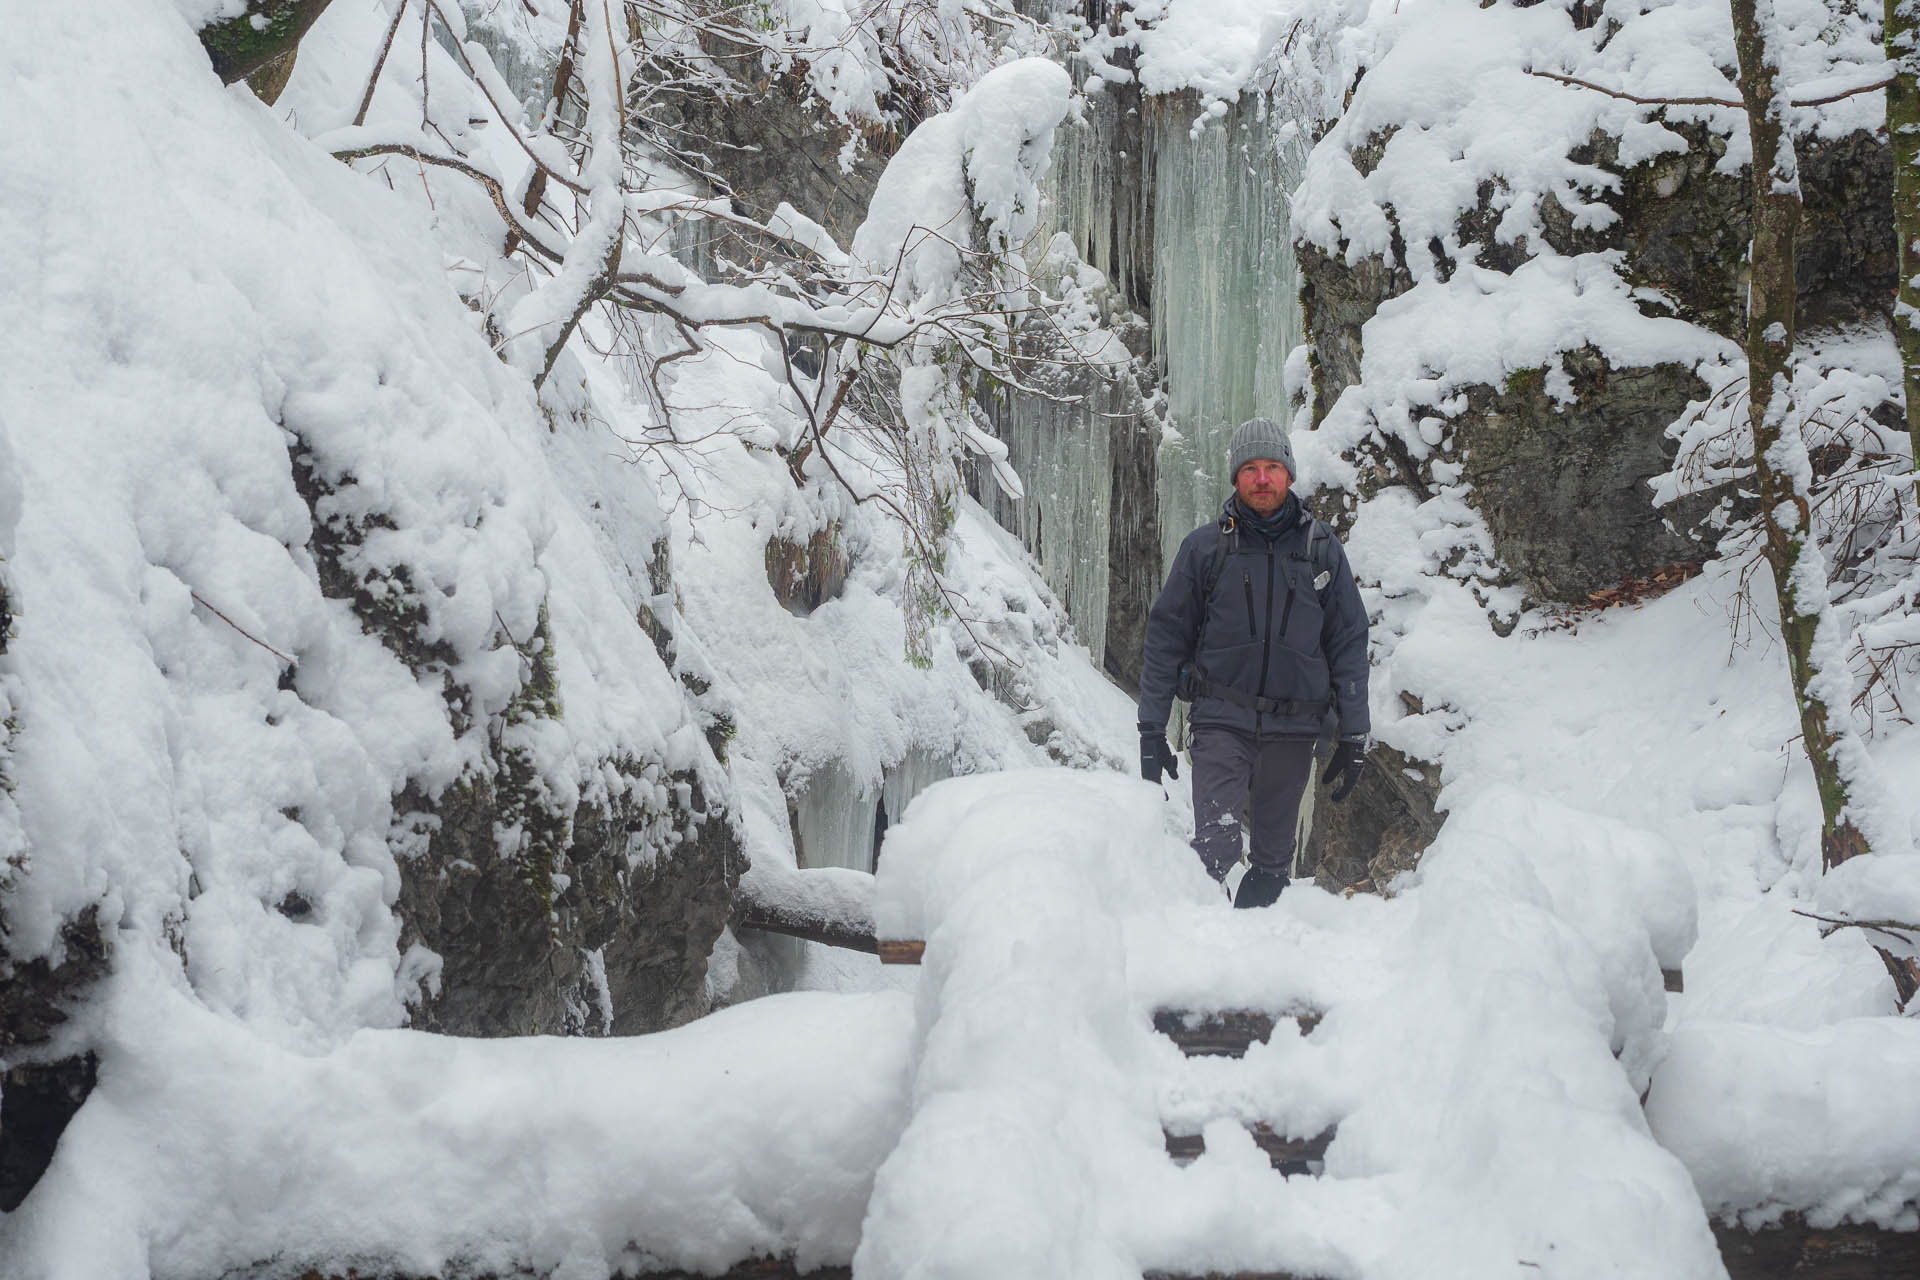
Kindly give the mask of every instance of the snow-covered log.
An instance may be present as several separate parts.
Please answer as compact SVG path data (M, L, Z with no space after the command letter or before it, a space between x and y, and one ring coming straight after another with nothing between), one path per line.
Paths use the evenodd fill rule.
M742 875L733 899L732 927L756 929L871 954L881 952L875 936L873 905L873 876L863 871L834 867L797 870L776 864L758 863Z

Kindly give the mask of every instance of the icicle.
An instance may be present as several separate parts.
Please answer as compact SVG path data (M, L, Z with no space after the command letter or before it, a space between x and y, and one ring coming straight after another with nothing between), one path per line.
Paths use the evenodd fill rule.
M1137 410L1137 393L1125 378L1103 380L1084 370L1063 372L1055 391L1076 402L1029 396L1003 396L984 406L1028 492L1018 503L992 493L986 503L997 522L1020 536L1098 667L1103 662L1107 628L1111 494L1111 432ZM1134 268L1131 229L1141 221L1130 207L1117 217L1115 200L1138 201L1142 195L1119 181L1118 155L1122 136L1114 98L1097 93L1087 100L1085 120L1065 122L1056 133L1049 175L1043 187L1049 203L1026 253L1048 289L1057 293L1062 273L1090 286L1089 305L1109 318L1127 312L1115 291ZM1098 267L1110 283L1102 284L1080 270L1083 263Z
M796 836L798 865L803 868L841 867L871 872L880 794L878 789L863 793L855 784L852 774L835 761L814 770L807 787L797 804Z
M1103 659L1108 577L1107 555L1110 476L1107 421L1097 415L1114 412L1117 393L1104 389L1085 404L1064 404L1029 396L1009 397L990 406L996 433L1008 446L1010 459L1025 483L1026 497L1016 503L995 490L987 503L996 521L1018 535L1040 564L1042 576L1063 605L1079 639L1089 647L1096 666Z
M887 772L882 788L882 808L884 825L891 825L900 821L914 798L932 784L952 776L952 763L949 757L913 747L895 768Z
M798 863L802 868L839 867L873 871L878 841L886 826L899 820L915 797L933 783L953 776L950 757L911 747L899 763L885 772L880 788L866 792L856 786L851 774L836 761L815 769L797 805L796 831Z

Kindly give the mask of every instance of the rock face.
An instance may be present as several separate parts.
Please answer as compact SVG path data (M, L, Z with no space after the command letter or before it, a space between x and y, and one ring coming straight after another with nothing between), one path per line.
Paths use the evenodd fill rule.
M50 1163L60 1136L91 1090L96 1079L92 1054L45 1061L50 1040L78 1002L109 970L109 944L98 923L97 907L90 907L60 929L63 959L57 965L40 958L24 964L13 963L0 949L0 1062L16 1064L0 1073L0 1213L12 1212L21 1203Z
M1706 388L1687 369L1674 365L1612 369L1598 350L1569 352L1563 363L1575 390L1571 404L1547 397L1544 371L1521 371L1503 385L1469 388L1465 410L1453 420L1447 460L1461 464L1473 504L1489 525L1496 558L1534 600L1581 604L1590 592L1703 553L1686 531L1710 505L1705 499L1657 512L1647 499L1647 479L1668 469L1672 447L1663 432ZM1623 168L1612 138L1598 138L1577 158L1620 175L1620 189L1606 198L1621 217L1607 229L1581 231L1551 198L1542 212L1546 243L1561 254L1619 251L1631 283L1664 293L1673 314L1735 339L1743 322L1743 260L1750 224L1746 178L1714 171L1725 144L1696 130L1690 150ZM1798 259L1801 325L1814 328L1884 315L1894 278L1889 154L1883 140L1856 133L1834 141L1804 144L1801 159L1808 210ZM1306 328L1314 349L1315 406L1322 415L1360 376L1362 328L1383 303L1413 287L1403 245L1393 255L1350 265L1311 246L1300 246ZM1480 266L1511 272L1531 255L1527 244L1503 245L1494 240L1495 193L1489 185L1459 223L1462 240L1480 247ZM1393 484L1426 494L1434 483L1430 465L1396 450L1363 464L1363 496ZM1364 173L1386 140L1377 137L1353 156Z
M537 631L520 645L524 682L507 707L484 726L489 744L487 764L433 795L410 783L395 799L403 953L419 945L439 956L437 971L403 959L404 977L424 980L415 1023L424 1029L464 1035L627 1034L674 1026L706 1011L706 960L728 917L733 889L743 866L738 833L722 798L709 796L697 775L626 755L601 760L580 783L577 803L558 798L527 746L547 722L564 722L553 666L553 637L543 609ZM476 731L473 697L455 680L453 655L444 642L422 640L424 614L405 569L373 570L351 552L383 517L342 518L338 498L355 484L351 475L324 476L304 452L294 458L295 483L313 515L312 547L323 592L349 602L361 624L426 684L440 683L455 735ZM672 588L664 545L657 545L648 571L656 599ZM671 668L669 633L657 621L647 629Z
M1413 869L1440 829L1443 816L1434 808L1440 787L1439 768L1382 745L1373 749L1368 766L1345 802L1331 802L1327 787L1314 778L1312 826L1303 855L1303 865L1312 868L1316 884L1330 892L1383 890L1395 875Z
M1394 485L1427 497L1436 489L1435 460L1454 464L1493 540L1498 565L1535 601L1583 604L1590 593L1674 563L1700 559L1711 547L1688 536L1719 495L1704 495L1656 511L1645 481L1669 469L1672 446L1664 432L1706 389L1688 368L1674 363L1616 369L1591 346L1562 357L1572 400L1550 398L1545 370L1521 370L1500 386L1470 386L1442 457L1422 462L1397 445L1359 460L1362 498ZM1751 228L1746 175L1716 172L1725 144L1698 127L1686 127L1690 150L1623 167L1613 138L1598 137L1575 158L1619 175L1620 189L1605 198L1621 216L1610 228L1581 230L1551 197L1543 210L1544 240L1562 255L1617 250L1629 281L1669 300L1663 310L1737 341L1744 323L1744 257ZM1798 250L1799 321L1805 329L1884 320L1894 281L1890 154L1883 138L1854 134L1800 146L1806 218ZM1377 747L1373 764L1346 805L1317 804L1307 854L1325 888L1379 887L1414 864L1440 828L1438 768ZM1414 287L1404 246L1396 235L1392 254L1349 264L1312 246L1298 245L1317 411L1323 415L1361 375L1362 329L1384 302ZM1479 246L1481 267L1511 272L1534 252L1526 243L1502 245L1493 236L1496 193L1489 185L1458 222L1462 241ZM1382 134L1353 153L1363 174L1376 165L1387 138Z
M275 60L289 56L307 31L330 4L332 0L249 0L243 13L209 22L198 33L215 72L228 85L253 74Z
M645 112L648 133L681 157L694 172L706 175L717 193L731 197L740 210L762 218L784 201L824 225L843 246L863 219L882 170L904 133L872 132L856 136L848 126L828 120L805 83L803 69L768 79L759 71L757 59L719 50L712 65L752 70L763 79L739 84L737 92L720 97L689 76L692 87L669 86L650 96ZM913 123L935 106L903 100L893 104Z
M1703 547L1685 532L1712 508L1712 499L1704 495L1654 511L1645 480L1668 469L1671 459L1663 428L1706 389L1688 368L1675 364L1615 370L1600 353L1589 348L1566 355L1562 364L1575 389L1576 402L1562 406L1549 399L1543 372L1514 377L1501 389L1482 387L1469 391L1466 420L1454 435L1463 470L1503 561L1539 598L1581 603L1588 592L1667 564L1700 559Z
M670 778L667 791L685 788L685 803L663 810L627 801L581 807L518 858L501 857L495 828L517 801L509 787L460 787L414 815L438 819L423 853L403 863L403 885L398 908L407 922L403 943L423 942L442 958L438 993L423 1001L416 1023L424 1029L464 1035L553 1034L635 1034L677 1025L703 1013L707 956L727 919L732 892L743 865L738 839L723 809L708 810L696 778ZM647 858L638 851L665 847L672 851ZM633 761L614 766L644 777Z
M61 1134L91 1092L97 1079L97 1060L90 1054L41 1065L19 1066L0 1074L0 1214L16 1210L52 1161Z

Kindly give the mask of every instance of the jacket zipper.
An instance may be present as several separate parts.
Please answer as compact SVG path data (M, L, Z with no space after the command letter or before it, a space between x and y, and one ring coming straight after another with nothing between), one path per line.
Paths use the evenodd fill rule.
M1293 581L1289 574L1287 581L1287 595L1280 622L1279 634L1284 638L1288 628L1296 597Z
M1250 640L1258 638L1254 615L1254 598L1251 583L1250 571L1243 568L1243 587L1245 595Z
M1267 585L1265 619L1266 631L1263 641L1262 664L1257 693L1261 697L1267 696L1265 687L1269 669L1272 635L1272 606L1274 590L1274 570L1275 558L1273 545L1267 547ZM1263 713L1256 711L1256 736L1260 731L1264 717ZM1286 609L1291 609L1292 595L1290 590ZM1251 601L1249 601L1249 615L1251 624Z

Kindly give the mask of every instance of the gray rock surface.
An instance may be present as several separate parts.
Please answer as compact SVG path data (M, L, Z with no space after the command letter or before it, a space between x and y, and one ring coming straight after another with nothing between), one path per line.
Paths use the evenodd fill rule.
M1570 404L1548 398L1544 370L1520 371L1500 386L1471 387L1444 456L1461 465L1471 501L1488 525L1499 567L1535 601L1583 604L1590 593L1671 564L1701 559L1711 546L1688 535L1719 495L1709 494L1656 511L1645 482L1671 465L1665 430L1705 388L1689 369L1671 364L1616 369L1592 348L1567 353L1562 363L1575 391ZM1607 229L1579 230L1551 198L1543 211L1544 239L1560 254L1618 250L1632 282L1651 291L1647 305L1737 339L1744 322L1744 257L1750 229L1747 178L1715 171L1725 145L1697 127L1687 127L1691 149L1630 167L1620 166L1614 139L1598 136L1577 158L1620 175L1620 189L1606 198L1621 217ZM1890 156L1884 139L1859 134L1803 145L1800 159L1808 209L1797 261L1800 323L1819 327L1885 316L1894 272L1890 201ZM1413 864L1439 829L1437 768L1382 747L1347 805L1317 804L1307 854L1327 888L1377 887ZM1303 306L1319 414L1361 378L1362 328L1384 302L1413 287L1404 248L1396 235L1392 254L1350 264L1310 246L1300 246ZM1431 467L1391 444L1358 459L1361 498L1395 485L1425 497L1436 487ZM1459 222L1461 238L1480 247L1480 266L1511 272L1536 251L1526 243L1500 245L1493 236L1497 194L1489 184ZM1373 138L1352 157L1363 173L1378 161L1386 136Z
M1670 468L1672 450L1662 433L1691 400L1704 397L1707 389L1687 367L1673 364L1615 370L1591 348L1567 355L1562 361L1577 394L1572 405L1557 405L1548 397L1543 373L1514 378L1503 388L1479 387L1468 393L1468 411L1456 429L1455 444L1479 511L1491 531L1502 560L1539 598L1582 603L1588 592L1665 565L1701 559L1705 548L1686 532L1712 509L1712 496L1695 497L1657 511L1652 508L1647 479Z
M1646 480L1668 468L1672 447L1663 432L1705 388L1682 367L1611 368L1597 352L1586 349L1564 359L1576 391L1573 404L1557 404L1545 395L1543 371L1521 371L1501 387L1472 387L1445 457L1464 465L1474 507L1486 518L1500 565L1537 601L1583 603L1588 594L1665 565L1700 558L1705 548L1686 534L1712 504L1705 499L1658 511L1648 502ZM1621 190L1606 197L1621 217L1604 230L1579 230L1551 198L1544 212L1545 241L1560 253L1620 250L1632 282L1661 292L1672 304L1665 310L1734 338L1743 322L1743 261L1749 225L1745 177L1715 171L1725 146L1701 130L1693 130L1693 149L1623 169L1612 138L1596 138L1578 158L1621 174ZM1857 134L1803 147L1802 168L1808 204L1799 262L1801 324L1831 324L1884 314L1893 283L1889 156L1883 140ZM1359 380L1362 328L1383 302L1412 287L1403 245L1393 255L1350 264L1310 246L1301 246L1302 294L1319 413ZM1459 223L1462 239L1481 248L1481 266L1510 272L1534 252L1525 242L1503 246L1492 236L1496 193L1489 185ZM1430 492L1430 468L1391 448L1384 456L1361 459L1363 495L1390 484ZM1353 155L1363 172L1385 142L1382 136Z
M886 161L911 125L939 106L903 98L889 103L901 117L896 128L855 133L848 125L831 119L808 90L802 68L771 78L758 66L758 58L720 50L699 68L700 78L661 87L647 98L638 120L649 137L708 179L715 194L731 197L738 211L762 218L784 201L822 224L845 247L863 218ZM733 91L720 95L700 81L715 66L727 68L736 79Z
M725 923L744 856L724 798L706 795L701 778L626 756L599 761L590 774L619 779L610 799L561 809L531 759L497 730L509 724L564 719L552 668L552 636L543 611L538 631L520 647L527 676L497 725L476 726L446 643L421 640L425 614L402 567L375 572L350 552L381 516L346 521L327 499L355 483L350 475L323 476L313 459L300 454L293 465L296 484L313 514L312 548L324 592L348 601L368 633L377 637L425 683L439 679L455 733L487 730L491 746L486 767L432 796L411 783L395 799L403 952L418 943L441 957L441 968L417 1008L416 1026L468 1035L632 1033L674 1025L706 1012L706 960ZM670 597L670 566L661 544L647 568L658 599ZM664 660L673 665L670 627L660 618L642 618ZM700 717L717 752L725 748L718 720ZM667 796L664 805L635 796Z
M1344 802L1334 803L1316 775L1313 786L1312 830L1303 853L1303 865L1312 868L1316 884L1330 892L1383 890L1397 874L1413 869L1440 829L1443 816L1434 809L1440 786L1439 766L1413 759L1390 747L1376 745L1355 789Z

